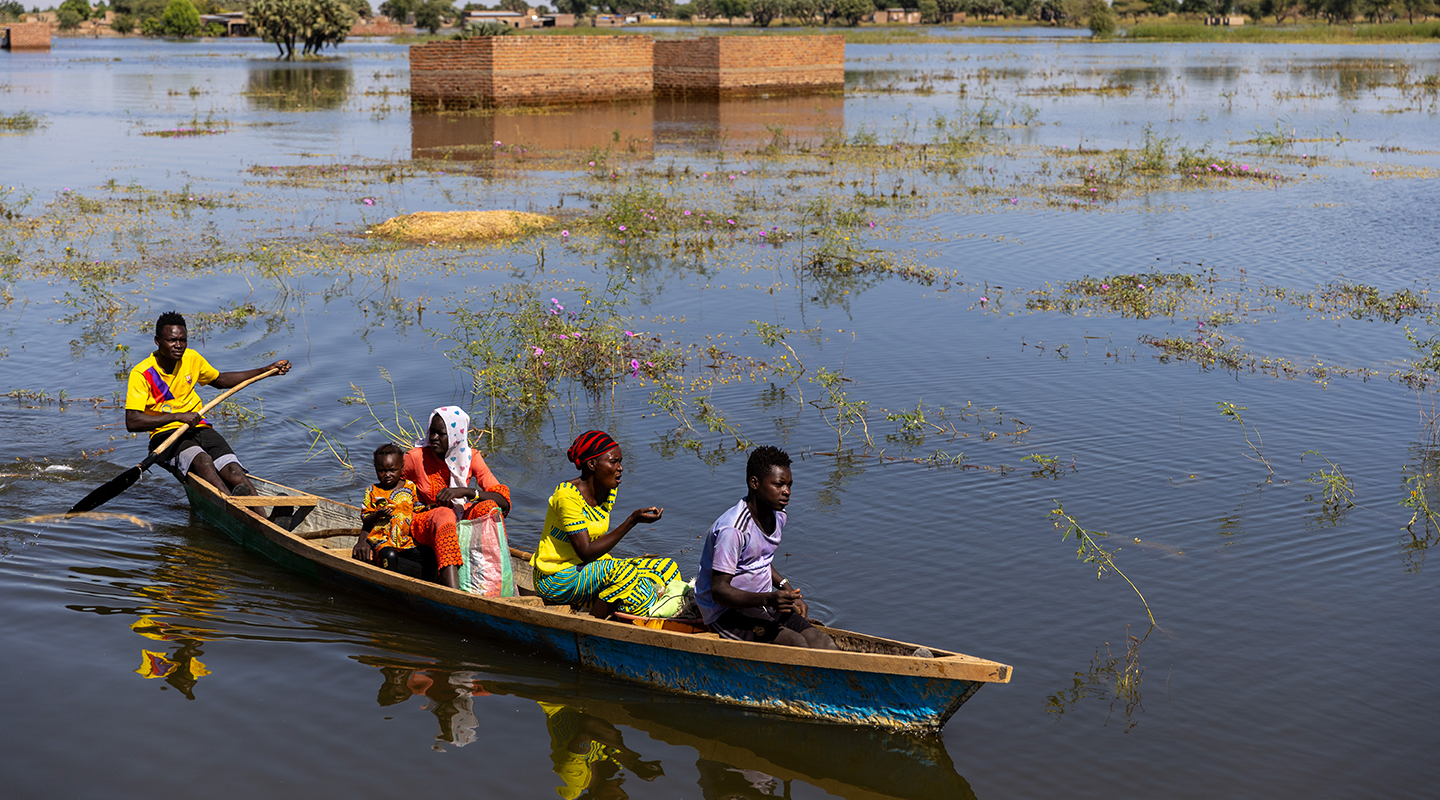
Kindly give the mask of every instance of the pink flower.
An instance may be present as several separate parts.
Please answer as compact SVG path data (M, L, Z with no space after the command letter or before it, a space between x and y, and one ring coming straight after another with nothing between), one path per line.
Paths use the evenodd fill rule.
M735 225L735 221L732 219L727 219L727 223L731 225Z
M637 336L638 334L628 330L624 330L624 335L632 338Z
M626 226L622 224L618 227L619 231L623 232L627 230Z
M1111 287L1107 284L1102 284L1101 286L1102 290L1107 290Z
M638 360L633 359L629 362L632 369L632 377L638 377L638 373L640 366Z
M544 354L544 349L539 347L532 347L533 355L540 356Z
M570 235L568 230L562 230L561 232L562 238L567 237Z

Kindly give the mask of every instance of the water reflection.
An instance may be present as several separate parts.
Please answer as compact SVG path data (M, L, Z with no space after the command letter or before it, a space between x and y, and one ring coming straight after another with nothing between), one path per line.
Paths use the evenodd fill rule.
M281 111L333 110L340 107L349 99L353 80L349 67L337 66L325 67L309 66L265 65L251 67L249 74L246 95L254 109Z
M380 666L384 681L378 692L377 701L382 708L399 704L419 695L427 699L423 708L435 716L439 726L432 749L443 752L445 744L463 747L474 742L479 724L474 705L475 698L489 695L479 680L479 673L468 670L418 669L390 666Z
M1131 635L1127 625L1125 652L1119 656L1114 655L1109 642L1103 643L1107 653L1102 657L1098 647L1086 670L1075 672L1070 685L1047 697L1046 710L1057 723L1083 699L1110 700L1104 724L1108 725L1119 704L1125 723L1124 731L1129 732L1139 723L1138 714L1143 711L1141 692L1144 670L1140 663L1140 647L1155 629L1151 626L1141 638Z
M536 157L561 153L584 154L602 170L601 156L610 152L652 157L658 144L682 144L688 147L792 148L816 145L844 129L844 97L824 95L763 98L679 99L535 109L506 109L460 114L411 111L411 157L468 161Z
M203 652L200 647L201 642L194 640L184 640L169 653L161 653L142 649L142 662L136 673L147 679L163 678L168 685L178 690L189 700L195 700L193 690L200 678L211 673L199 659Z
M441 726L434 745L472 743L476 726L485 723L483 709L477 722L475 698L495 694L535 701L544 715L550 762L559 781L555 791L563 798L627 798L624 783L631 777L651 783L667 775L661 762L626 745L626 737L638 732L653 740L694 750L703 798L756 798L789 796L790 783L801 780L840 797L905 798L974 798L967 782L957 774L941 739L793 721L650 692L614 683L562 671L490 650L483 673L475 668L412 663L389 657L357 656L356 660L380 671L382 678L377 701L386 708L421 695Z
M626 747L620 730L603 719L563 704L538 702L545 715L555 773L563 783L555 789L562 798L573 800L583 795L596 798L628 798L622 787L624 770L648 782L665 774L659 762L641 760L640 754Z

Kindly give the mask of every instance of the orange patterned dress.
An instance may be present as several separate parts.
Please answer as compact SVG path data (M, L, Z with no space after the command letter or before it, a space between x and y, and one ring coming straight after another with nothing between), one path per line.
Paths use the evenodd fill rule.
M403 478L413 482L419 491L418 502L429 510L416 512L412 522L411 535L417 544L431 547L435 553L438 567L458 566L464 561L458 545L457 524L458 519L477 519L498 508L493 500L466 503L460 518L451 503L439 504L436 499L438 493L449 486L449 471L444 462L425 447L416 447L404 455ZM499 493L509 501L510 495L508 487L498 482L478 453L472 453L470 469L467 476L475 479L480 490Z

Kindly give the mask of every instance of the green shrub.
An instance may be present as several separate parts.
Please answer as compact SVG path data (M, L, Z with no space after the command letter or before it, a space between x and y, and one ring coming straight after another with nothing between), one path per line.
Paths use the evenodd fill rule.
M163 33L170 36L181 37L189 37L197 35L202 29L198 11L194 5L188 0L171 0L162 15L161 22Z
M1087 8L1087 24L1091 31L1092 37L1101 39L1113 37L1117 30L1117 23L1113 12L1108 4L1103 0L1091 0Z
M63 31L68 31L76 29L79 25L82 19L75 11L69 8L61 8L57 14L57 18L59 25L59 29Z
M453 38L461 40L475 38L510 35L514 32L512 28L502 23L494 22L485 22L481 23L467 23Z
M136 22L134 18L128 14L121 13L116 15L112 20L110 26L113 31L122 35L132 33L136 27Z

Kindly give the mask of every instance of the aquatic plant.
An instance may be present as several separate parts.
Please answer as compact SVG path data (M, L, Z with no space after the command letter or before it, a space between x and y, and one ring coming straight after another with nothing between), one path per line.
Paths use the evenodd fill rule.
M1173 336L1159 338L1146 333L1139 338L1141 342L1161 350L1160 359L1162 363L1171 358L1191 361L1205 367L1219 366L1232 371L1254 366L1254 358L1237 347L1228 346L1224 336L1215 325L1207 327L1205 321L1198 321L1191 337Z
M1253 455L1248 454L1245 456L1266 466L1268 473L1266 480L1267 484L1274 475L1273 467L1263 454L1263 440L1257 428L1247 424L1239 412L1247 410L1247 407L1236 406L1232 403L1216 401L1215 405L1222 415L1237 422L1242 427L1242 434ZM1250 434L1254 433L1255 441L1251 442Z
M229 131L222 129L193 128L180 127L182 128L162 129L142 132L142 135L163 138L182 138L224 134Z
M1312 473L1305 479L1307 483L1315 484L1320 490L1322 510L1333 519L1343 511L1353 506L1355 492L1351 481L1343 472L1340 466L1317 451L1307 450L1301 457L1302 464L1305 455L1316 455L1328 465L1329 469L1322 468Z
M858 436L865 446L872 449L876 446L870 434L866 414L869 404L867 400L854 401L843 385L851 380L845 377L842 371L821 367L808 379L825 390L825 400L810 400L811 405L824 412L824 421L837 435L837 449L843 448L845 438L858 428Z
M428 420L423 423L414 419L412 415L400 405L396 388L388 370L381 366L378 370L381 378L390 388L392 397L388 404L391 409L390 420L382 419L376 412L376 404L368 398L363 388L352 382L351 386L352 394L339 400L343 405L358 405L365 408L371 419L371 430L377 430L389 441L407 449L425 442ZM474 444L478 447L482 431L472 425L470 432Z
M1095 307L1120 313L1122 317L1148 318L1153 314L1174 315L1185 292L1198 292L1203 288L1198 275L1186 273L1170 273L1151 272L1110 275L1100 278L1086 277L1066 283L1063 295L1056 295L1048 290L1036 290L1026 302L1026 309L1047 311L1054 310L1072 313L1083 307Z
M45 118L25 110L21 110L10 114L0 114L0 131L20 133L28 133L33 132L47 125Z
M626 378L658 378L683 364L680 352L655 337L634 332L632 318L625 313L630 284L621 277L612 278L602 291L583 286L569 308L557 298L543 299L537 286L509 285L492 290L478 311L461 305L452 311L450 331L433 333L454 345L446 355L472 377L472 394L483 403L492 422L503 409L530 411L548 408L563 384L574 383L593 395L616 386Z
M1057 530L1063 530L1062 541L1067 541L1074 537L1077 543L1077 559L1095 566L1097 581L1103 577L1106 571L1112 571L1126 581L1142 601L1152 627L1158 626L1145 597L1129 577L1115 564L1114 557L1122 549L1118 547L1108 551L1098 541L1109 536L1109 532L1088 530L1064 510L1063 505L1057 500L1052 500L1057 507L1048 512L1054 518L1053 523Z
M1056 457L1039 453L1033 453L1022 458L1022 462L1031 462L1034 467L1031 472L1031 477L1046 477L1056 480L1064 474L1062 470L1066 466ZM1076 469L1076 462L1072 457L1072 462L1068 465L1073 473Z

